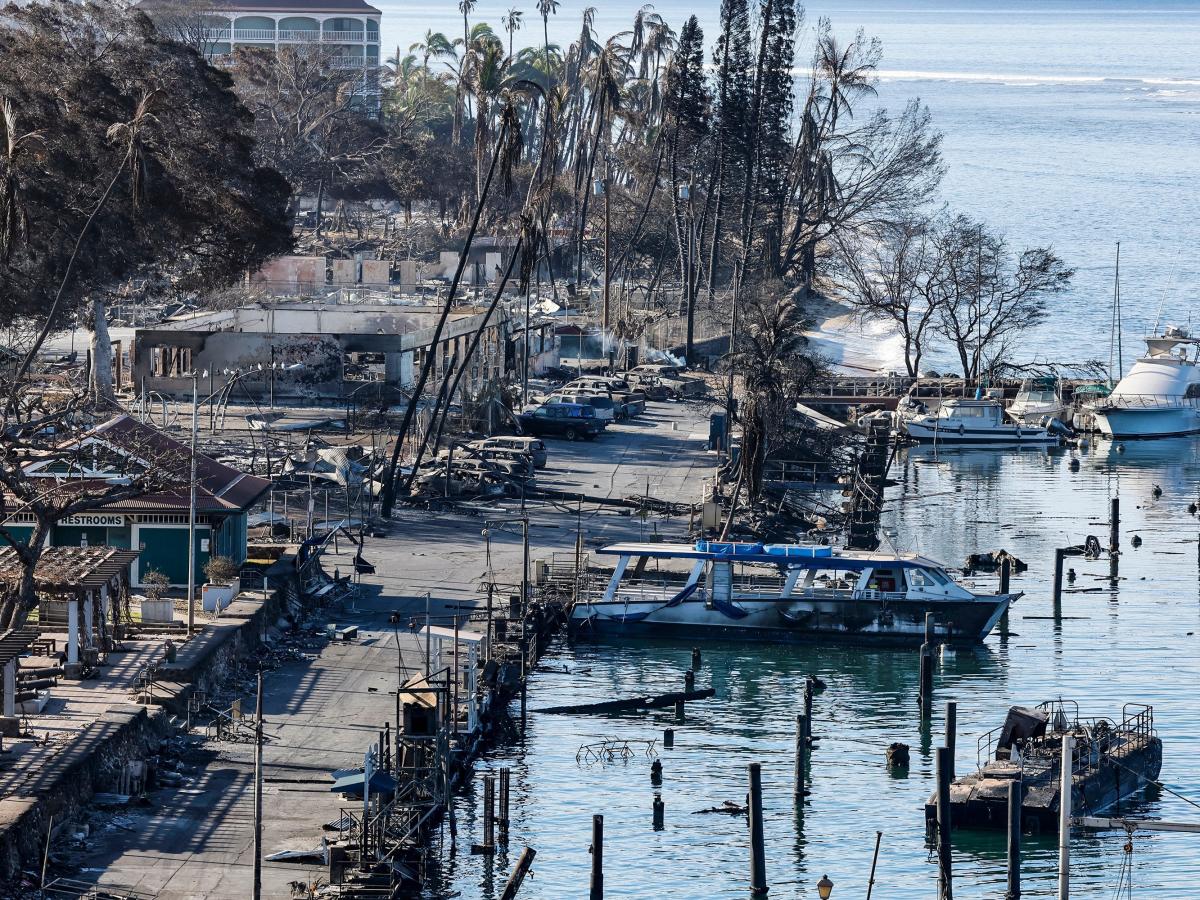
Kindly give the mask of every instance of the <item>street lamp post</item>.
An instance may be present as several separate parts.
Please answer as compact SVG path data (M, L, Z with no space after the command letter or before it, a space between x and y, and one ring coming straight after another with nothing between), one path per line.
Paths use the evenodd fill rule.
M187 634L192 635L195 629L195 608L196 552L195 542L197 510L197 458L198 406L198 386L200 374L194 369L192 373L193 393L190 450L189 501L188 532L188 574L187 597ZM206 370L204 377L209 376Z

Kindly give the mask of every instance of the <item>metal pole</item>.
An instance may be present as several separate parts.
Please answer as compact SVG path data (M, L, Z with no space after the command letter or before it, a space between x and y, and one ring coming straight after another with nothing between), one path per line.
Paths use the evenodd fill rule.
M197 471L198 389L198 373L193 370L193 401L190 449L190 474L188 536L188 574L187 597L187 630L189 635L193 634L195 629L195 570L196 556L195 537L196 533Z
M947 701L945 713L945 745L948 751L948 762L949 780L953 782L955 775L956 722L956 701Z
M1060 785L1059 858L1058 900L1069 900L1069 890L1070 827L1072 811L1074 735L1067 733L1062 736L1062 749Z
M941 746L936 752L937 784L937 841L938 863L938 900L952 900L951 840L950 785L949 749Z
M603 815L593 815L591 854L591 875L589 900L602 900L604 891L603 860L603 829L604 819Z
M604 225L603 258L602 313L602 348L607 344L610 308L610 179L610 158L606 148L605 157L604 194ZM607 364L607 350L605 350L605 359Z
M762 806L761 765L757 763L752 763L748 765L749 777L749 821L751 845L750 876L751 884L751 896L756 897L765 897L769 890L767 883L765 869L765 854Z
M1053 601L1056 603L1061 600L1063 574L1065 551L1060 548L1055 548L1055 562L1053 588Z
M802 806L802 800L806 793L805 787L806 779L806 759L805 754L807 739L807 720L803 714L798 714L796 720L794 786L794 798L798 807Z
M524 879L532 865L536 852L533 848L526 846L501 895L501 900L513 900L522 884Z
M1020 880L1021 830L1021 810L1023 799L1023 782L1020 778L1010 781L1008 788L1007 857L1007 891L1004 900L1019 900L1021 895Z
M431 598L430 592L427 591L425 597L426 602L425 619L425 675L427 682L430 677L432 661L431 656L430 608Z
M882 831L876 831L876 841L869 878L866 896L866 900L870 900L873 890L873 886L875 882L875 875L879 852L882 835Z
M254 851L253 874L253 900L261 900L262 892L262 844L263 748L263 679L261 670L257 677L257 702L255 732L255 773L254 796Z

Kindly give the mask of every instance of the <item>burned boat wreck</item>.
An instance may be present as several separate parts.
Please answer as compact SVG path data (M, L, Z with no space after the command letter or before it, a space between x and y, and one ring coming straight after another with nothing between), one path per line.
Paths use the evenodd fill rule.
M581 581L570 621L575 635L620 634L794 642L818 640L917 645L924 641L927 614L933 614L938 642L970 644L982 641L1019 594L977 594L955 581L942 563L916 554L894 554L836 549L828 546L700 541L695 544L637 543L609 545L598 553L616 557L615 567L590 569Z
M1073 735L1071 814L1093 816L1111 813L1120 805L1158 778L1162 761L1162 744L1155 732L1152 707L1139 704L1125 704L1119 723L1105 717L1081 718L1075 701L1047 701L1032 709L1018 706L1011 707L1003 725L984 734L977 743L978 770L950 784L950 819L955 827L1006 827L1009 784L1018 779L1022 785L1022 827L1057 831L1059 821L1063 735ZM936 792L926 804L926 827L936 829Z

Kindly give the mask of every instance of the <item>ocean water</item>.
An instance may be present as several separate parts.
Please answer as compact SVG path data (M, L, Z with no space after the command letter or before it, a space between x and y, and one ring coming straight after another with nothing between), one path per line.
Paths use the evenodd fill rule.
M850 38L859 27L884 42L878 101L892 109L915 97L928 105L945 139L946 177L942 191L949 207L998 226L1014 247L1051 245L1077 272L1071 291L1055 299L1049 320L1028 335L1016 352L1020 361L1078 362L1108 359L1114 258L1120 241L1126 368L1143 349L1139 338L1158 322L1200 327L1200 261L1196 206L1200 176L1200 2L1017 0L815 0L809 3L798 58L803 66L811 51L811 34L819 17L828 16L840 37ZM461 35L462 21L455 3L382 2L384 44L406 48L430 28ZM669 0L653 7L678 30L687 15L699 15L709 46L716 37L717 0L698 5ZM629 28L639 3L597 2L596 28L603 37ZM550 40L566 43L575 38L586 0L565 0L550 23ZM516 33L517 44L541 42L541 21L533 4L525 4L525 27ZM491 1L477 4L471 21L489 21L501 34L500 19L510 4ZM934 352L928 365L950 367L948 355Z
M543 661L548 669L533 676L527 737L496 748L481 761L475 782L456 799L460 852L441 850L427 898L497 898L523 846L536 848L535 876L520 889L521 900L586 897L592 814L605 815L606 897L703 899L747 897L749 848L745 818L698 812L746 796L748 762L763 764L767 868L772 898L812 898L823 873L835 881L834 897L864 897L876 832L882 832L875 900L924 900L935 895L936 865L925 844L923 806L934 787L933 749L942 743L944 700L958 702L957 772L974 771L979 737L1000 724L1009 705L1061 698L1078 701L1082 714L1120 718L1124 703L1152 703L1165 754L1160 778L1170 790L1145 794L1119 811L1131 816L1200 823L1200 715L1195 698L1200 672L1200 525L1186 507L1197 499L1200 439L1184 438L1117 446L1102 440L1085 452L908 449L897 458L885 521L900 546L957 563L976 550L1008 549L1030 566L1012 585L1026 594L1010 612L1007 635L997 630L982 647L938 662L933 719L923 726L916 703L917 651L705 643L697 684L716 688L715 699L689 704L684 724L674 724L670 711L607 717L537 714L540 707L677 689L690 662L690 643L650 642L563 645ZM1168 900L1200 897L1200 856L1195 835L1136 832L1132 841L1132 896ZM958 829L953 838L956 897L997 898L1005 893L1004 833ZM1113 899L1126 853L1124 832L1075 832L1072 843L1072 896L1092 900ZM1076 574L1057 610L1051 600L1053 548L1105 536L1109 498L1118 493L1122 500L1122 579L1114 590L1107 581L1107 562L1067 561ZM513 767L513 830L509 848L493 860L469 854L468 845L481 839L481 775L502 766ZM815 702L810 794L798 815L792 800L793 733L805 676L814 672L829 685ZM1056 897L1056 836L1026 836L1022 869L1024 898ZM655 748L664 766L665 830L652 830L648 743L668 727L676 728L675 749ZM604 764L578 759L579 748L605 739L630 741L632 759ZM911 767L905 776L888 773L883 751L894 740L911 745ZM995 590L995 578L978 577L975 584Z

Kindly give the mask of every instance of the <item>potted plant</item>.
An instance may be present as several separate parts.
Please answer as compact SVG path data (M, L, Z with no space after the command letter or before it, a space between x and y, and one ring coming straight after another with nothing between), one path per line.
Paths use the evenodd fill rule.
M205 563L204 570L208 582L202 587L202 603L204 611L219 612L227 606L240 591L239 567L231 558L223 556L213 556Z
M168 623L174 621L174 602L170 599L164 599L163 595L170 584L169 578L161 571L152 569L144 574L142 578L142 585L145 595L141 602L141 619L143 623Z

